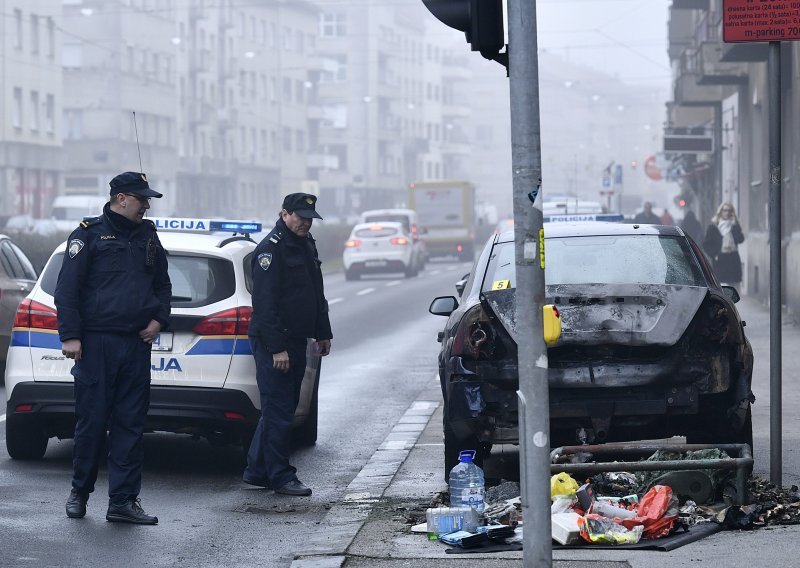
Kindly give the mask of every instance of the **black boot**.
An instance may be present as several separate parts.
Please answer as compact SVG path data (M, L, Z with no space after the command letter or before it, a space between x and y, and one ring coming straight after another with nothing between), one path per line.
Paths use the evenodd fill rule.
M147 515L142 508L138 498L132 498L119 505L111 503L109 504L106 516L106 520L112 522L120 522L149 525L154 525L158 523L158 518L155 516Z
M88 495L80 493L77 489L72 488L68 499L66 503L66 513L69 518L83 518L86 513L86 506L88 499Z

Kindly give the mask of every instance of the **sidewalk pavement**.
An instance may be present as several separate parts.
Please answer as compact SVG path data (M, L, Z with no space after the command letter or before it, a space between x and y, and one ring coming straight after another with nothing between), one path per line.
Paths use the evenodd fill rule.
M383 479L374 487L380 494L365 492L362 499L351 500L344 516L332 510L324 524L348 528L335 537L324 537L331 546L299 555L291 568L319 568L360 567L400 568L440 566L447 562L464 566L510 568L523 566L523 552L447 555L447 545L427 540L424 534L412 534L406 519L409 511L426 507L436 493L448 489L443 474L442 413L439 380L432 380L415 402L425 408L426 422L419 426L401 454L393 453L393 459L381 460L389 469L372 466L372 479ZM697 562L730 568L775 565L786 566L796 563L796 544L800 538L800 526L782 526L745 532L722 532L670 552L627 550L553 550L553 566L560 568L586 567L599 568L665 568ZM744 297L738 306L747 324L746 330L756 355L753 388L757 398L753 413L754 435L755 475L769 476L769 310L753 299ZM800 329L788 323L783 326L784 346L783 486L800 483L799 445L800 395L796 369L800 368ZM397 452L402 443L397 437L409 429L399 423L382 447ZM392 462L400 468L391 474L388 462Z

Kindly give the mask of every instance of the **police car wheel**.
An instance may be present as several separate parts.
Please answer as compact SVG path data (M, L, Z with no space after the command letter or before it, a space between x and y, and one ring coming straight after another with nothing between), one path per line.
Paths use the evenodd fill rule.
M348 281L359 280L360 276L355 270L351 269L345 269L345 279Z
M22 460L37 460L42 458L46 451L48 443L48 437L41 425L26 420L21 424L19 419L13 415L7 416L6 427L6 445L9 456L13 459Z

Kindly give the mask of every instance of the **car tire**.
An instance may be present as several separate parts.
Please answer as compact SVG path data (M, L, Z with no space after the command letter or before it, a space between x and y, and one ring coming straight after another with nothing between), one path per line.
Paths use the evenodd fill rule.
M305 447L315 445L318 435L318 405L319 407L318 394L319 380L317 380L309 407L309 411L305 421L298 427L294 430L292 435L294 447Z
M409 278L416 277L418 273L418 271L412 262L404 271L405 278Z
M452 469L459 461L459 456L460 452L466 449L475 449L476 453L474 461L478 467L482 467L484 458L487 454L485 446L480 443L476 437L460 438L455 435L448 423L446 418L443 419L444 442L444 477L446 482L449 482L449 474Z
M345 269L345 280L350 281L359 280L360 277L358 273L354 270L350 269Z
M26 420L21 424L19 420L11 414L6 421L6 445L9 456L13 459L22 460L40 460L45 454L48 443L48 437L40 424L34 423Z
M723 403L726 399L722 398L716 400L711 404L705 407L701 403L701 414L702 418L694 429L686 434L687 443L715 444L734 443L744 443L749 444L752 451L753 445L752 416L752 406L748 407L744 421L739 430L734 430L730 427L730 423L727 413L728 405Z

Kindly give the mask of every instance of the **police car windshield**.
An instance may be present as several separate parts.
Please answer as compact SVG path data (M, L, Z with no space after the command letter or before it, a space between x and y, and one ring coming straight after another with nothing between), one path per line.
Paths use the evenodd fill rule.
M235 275L232 262L221 258L187 255L169 254L169 274L172 285L172 307L202 307L230 297L235 293ZM60 269L63 261L64 253L59 253L52 258L42 274L41 285L42 290L50 295L54 294Z

